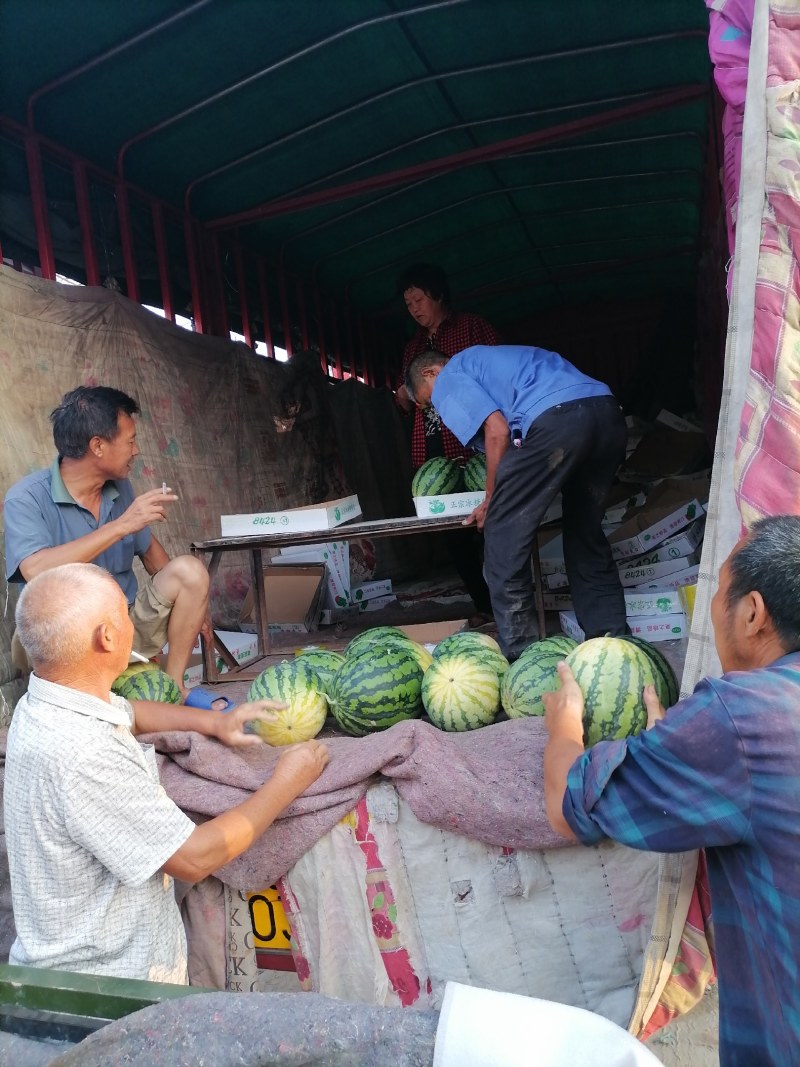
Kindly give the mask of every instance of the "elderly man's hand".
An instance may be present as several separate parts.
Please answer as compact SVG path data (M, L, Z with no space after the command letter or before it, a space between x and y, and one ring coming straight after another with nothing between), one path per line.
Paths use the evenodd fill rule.
M583 694L575 679L570 667L563 661L558 664L557 669L561 687L556 691L543 694L542 698L545 708L545 725L550 736L564 736L583 743L583 722L584 700Z
M467 526L476 523L478 530L483 530L484 525L488 509L489 502L487 498L478 507L473 510L467 518L461 524Z
M215 736L222 742L231 747L239 747L260 745L265 744L257 734L245 732L246 723L255 720L271 723L277 721L277 717L273 712L287 708L285 704L269 700L260 700L241 704L228 712L216 712L217 718Z

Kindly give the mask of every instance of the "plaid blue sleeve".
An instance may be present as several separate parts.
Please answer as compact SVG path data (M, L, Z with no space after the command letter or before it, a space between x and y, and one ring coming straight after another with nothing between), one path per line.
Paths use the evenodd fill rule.
M724 704L715 691L712 680L705 679L691 696L668 711L665 719L648 732L620 741L598 743L577 760L570 770L563 805L563 816L584 845L610 838L634 848L659 852L681 852L703 847L729 845L744 839L749 829L752 786L739 735Z

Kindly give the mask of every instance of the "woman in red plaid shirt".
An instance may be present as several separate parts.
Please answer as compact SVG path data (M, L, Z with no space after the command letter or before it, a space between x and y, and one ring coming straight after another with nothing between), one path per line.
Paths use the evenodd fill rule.
M413 414L412 447L412 465L415 471L428 459L443 456L463 463L473 452L461 445L432 408L422 410L416 407L408 395L404 383L405 369L415 356L426 349L434 349L450 357L473 345L498 345L501 339L492 326L480 316L451 309L449 284L443 269L433 264L419 263L406 268L397 280L397 293L404 298L408 311L419 327L405 348L396 393L397 404L405 414ZM492 615L489 594L482 572L482 545L472 532L453 531L444 535L451 558L475 605L479 616L469 621L475 624L486 621Z

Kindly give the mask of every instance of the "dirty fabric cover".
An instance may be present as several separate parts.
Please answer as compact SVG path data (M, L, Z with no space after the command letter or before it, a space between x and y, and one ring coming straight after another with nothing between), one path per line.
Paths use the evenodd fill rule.
M381 479L373 468L403 471L407 458L399 416L388 390L373 391L356 384L326 382L315 355L282 364L257 356L246 345L185 331L110 290L58 285L0 266L0 498L20 477L50 464L54 453L48 415L66 392L79 385L104 384L119 388L136 398L143 412L138 421L139 456L131 477L137 492L166 483L181 497L155 532L171 556L188 551L192 541L220 536L220 514L284 509L331 499L350 491L363 491L365 511L371 519L404 512L403 473ZM213 618L219 628L234 628L250 579L247 555L225 553L213 591ZM17 589L7 590L2 576L3 621L0 630L0 687L6 706L0 705L0 721L6 719L24 688L10 664L9 651ZM347 483L340 455L352 451L347 467L359 482ZM331 399L340 387L347 394L341 403ZM363 403L368 414L358 415Z
M271 884L357 804L378 772L390 779L416 816L422 821L493 844L529 848L555 848L567 843L551 829L544 813L542 758L546 736L542 719L525 719L499 723L468 734L444 734L429 724L414 720L363 738L326 737L331 757L323 776L296 800L248 851L216 873L221 880L237 888L256 890ZM239 750L229 749L214 740L192 733L167 733L142 736L161 752L160 771L162 783L168 794L189 815L212 817L243 801L270 776L281 751L266 746Z

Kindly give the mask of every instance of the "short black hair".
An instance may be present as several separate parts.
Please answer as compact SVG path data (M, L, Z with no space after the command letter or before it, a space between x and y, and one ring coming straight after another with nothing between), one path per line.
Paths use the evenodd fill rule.
M727 595L727 605L732 608L741 598L754 591L760 594L781 643L787 653L800 649L800 515L780 515L763 518L754 523L741 547L730 557L728 565L730 578Z
M91 439L96 436L112 441L118 434L118 417L120 412L132 416L141 412L138 403L122 391L109 387L101 386L91 387L81 386L64 395L60 403L49 415L53 428L53 439L60 458L80 459L87 453Z
M397 294L401 296L410 288L419 288L434 300L441 300L444 304L449 306L451 299L449 283L446 275L442 268L436 265L427 263L416 263L405 269L398 277L396 281Z
M407 391L412 400L416 401L417 390L422 380L424 370L436 366L442 366L448 362L448 357L439 351L430 349L417 354L410 362L405 373L404 383Z

